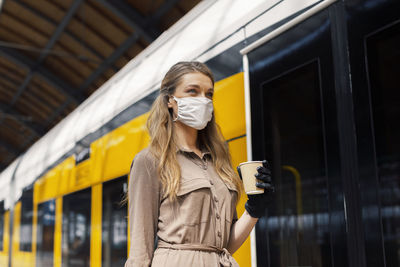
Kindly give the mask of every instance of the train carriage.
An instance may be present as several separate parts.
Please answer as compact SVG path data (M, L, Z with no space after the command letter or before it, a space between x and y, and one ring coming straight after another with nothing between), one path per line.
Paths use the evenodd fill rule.
M399 126L400 116L399 103L400 51L400 2L396 0L307 0L241 1L220 0L202 2L113 77L66 118L0 174L0 266L124 266L129 246L127 210L120 202L126 191L130 164L136 153L147 146L149 139L145 126L149 109L157 94L163 75L170 66L181 60L198 60L206 63L216 77L214 100L215 116L229 147L234 167L243 161L266 158L271 161L276 192L264 217L260 219L251 236L233 256L241 266L308 266L323 267L400 266L399 190L400 166ZM244 210L245 195L236 206L239 216Z

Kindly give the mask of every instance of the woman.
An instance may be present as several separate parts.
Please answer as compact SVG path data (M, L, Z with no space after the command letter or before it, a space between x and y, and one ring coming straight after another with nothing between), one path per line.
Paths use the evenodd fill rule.
M272 190L270 172L266 166L260 168L256 176L263 181L256 185L266 189L264 194L251 197L245 206L246 210L238 221L236 213L236 204L242 189L242 182L231 166L228 148L215 121L212 102L214 81L212 73L202 62L180 62L171 67L162 81L160 94L153 104L147 123L148 130L151 138L149 147L138 153L133 162L131 168L128 194L129 200L130 235L130 252L125 267L142 266L238 266L231 254L237 250L246 239L259 218L263 214L268 192Z

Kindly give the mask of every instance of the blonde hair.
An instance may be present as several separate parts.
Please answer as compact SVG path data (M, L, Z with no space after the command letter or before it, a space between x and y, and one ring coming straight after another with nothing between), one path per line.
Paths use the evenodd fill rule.
M147 126L150 137L150 143L149 148L151 153L159 160L157 170L163 187L164 197L168 197L172 200L176 199L180 184L180 179L181 173L180 166L177 160L177 152L178 147L175 138L172 116L172 109L169 109L167 105L169 98L174 93L177 86L183 76L188 73L199 72L209 77L214 85L214 79L212 73L206 65L200 62L191 61L189 62L179 62L171 67L162 81L159 95L153 104L147 122ZM215 120L214 113L212 118L205 128L198 131L197 145L201 150L205 150L211 152L212 163L216 171L223 181L234 186L239 191L239 197L243 190L241 181L236 171L232 168L230 155L228 147Z

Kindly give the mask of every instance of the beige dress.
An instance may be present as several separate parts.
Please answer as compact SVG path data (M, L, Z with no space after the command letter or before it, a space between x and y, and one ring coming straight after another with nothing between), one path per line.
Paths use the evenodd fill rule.
M201 158L193 152L180 149L177 153L177 158L181 168L181 183L176 201L171 201L167 198L162 198L161 183L157 173L157 162L147 148L136 154L131 170L128 192L130 197L129 206L130 246L129 257L125 263L125 267L149 266L160 267L194 266L198 267L239 266L226 249L230 235L231 226L237 219L235 203L236 205L238 195L236 189L231 185L227 185L222 181L212 165L210 153L204 152ZM155 245L155 236L159 239Z

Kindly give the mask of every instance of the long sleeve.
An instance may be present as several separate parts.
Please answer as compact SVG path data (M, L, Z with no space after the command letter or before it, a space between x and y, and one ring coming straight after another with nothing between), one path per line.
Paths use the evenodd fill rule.
M146 149L138 153L135 158L131 167L128 190L129 204L129 209L130 243L129 257L125 264L125 267L139 267L150 266L152 260L154 249L154 242L157 231L157 227L160 203L160 190L161 186L158 178L154 160L149 151Z

